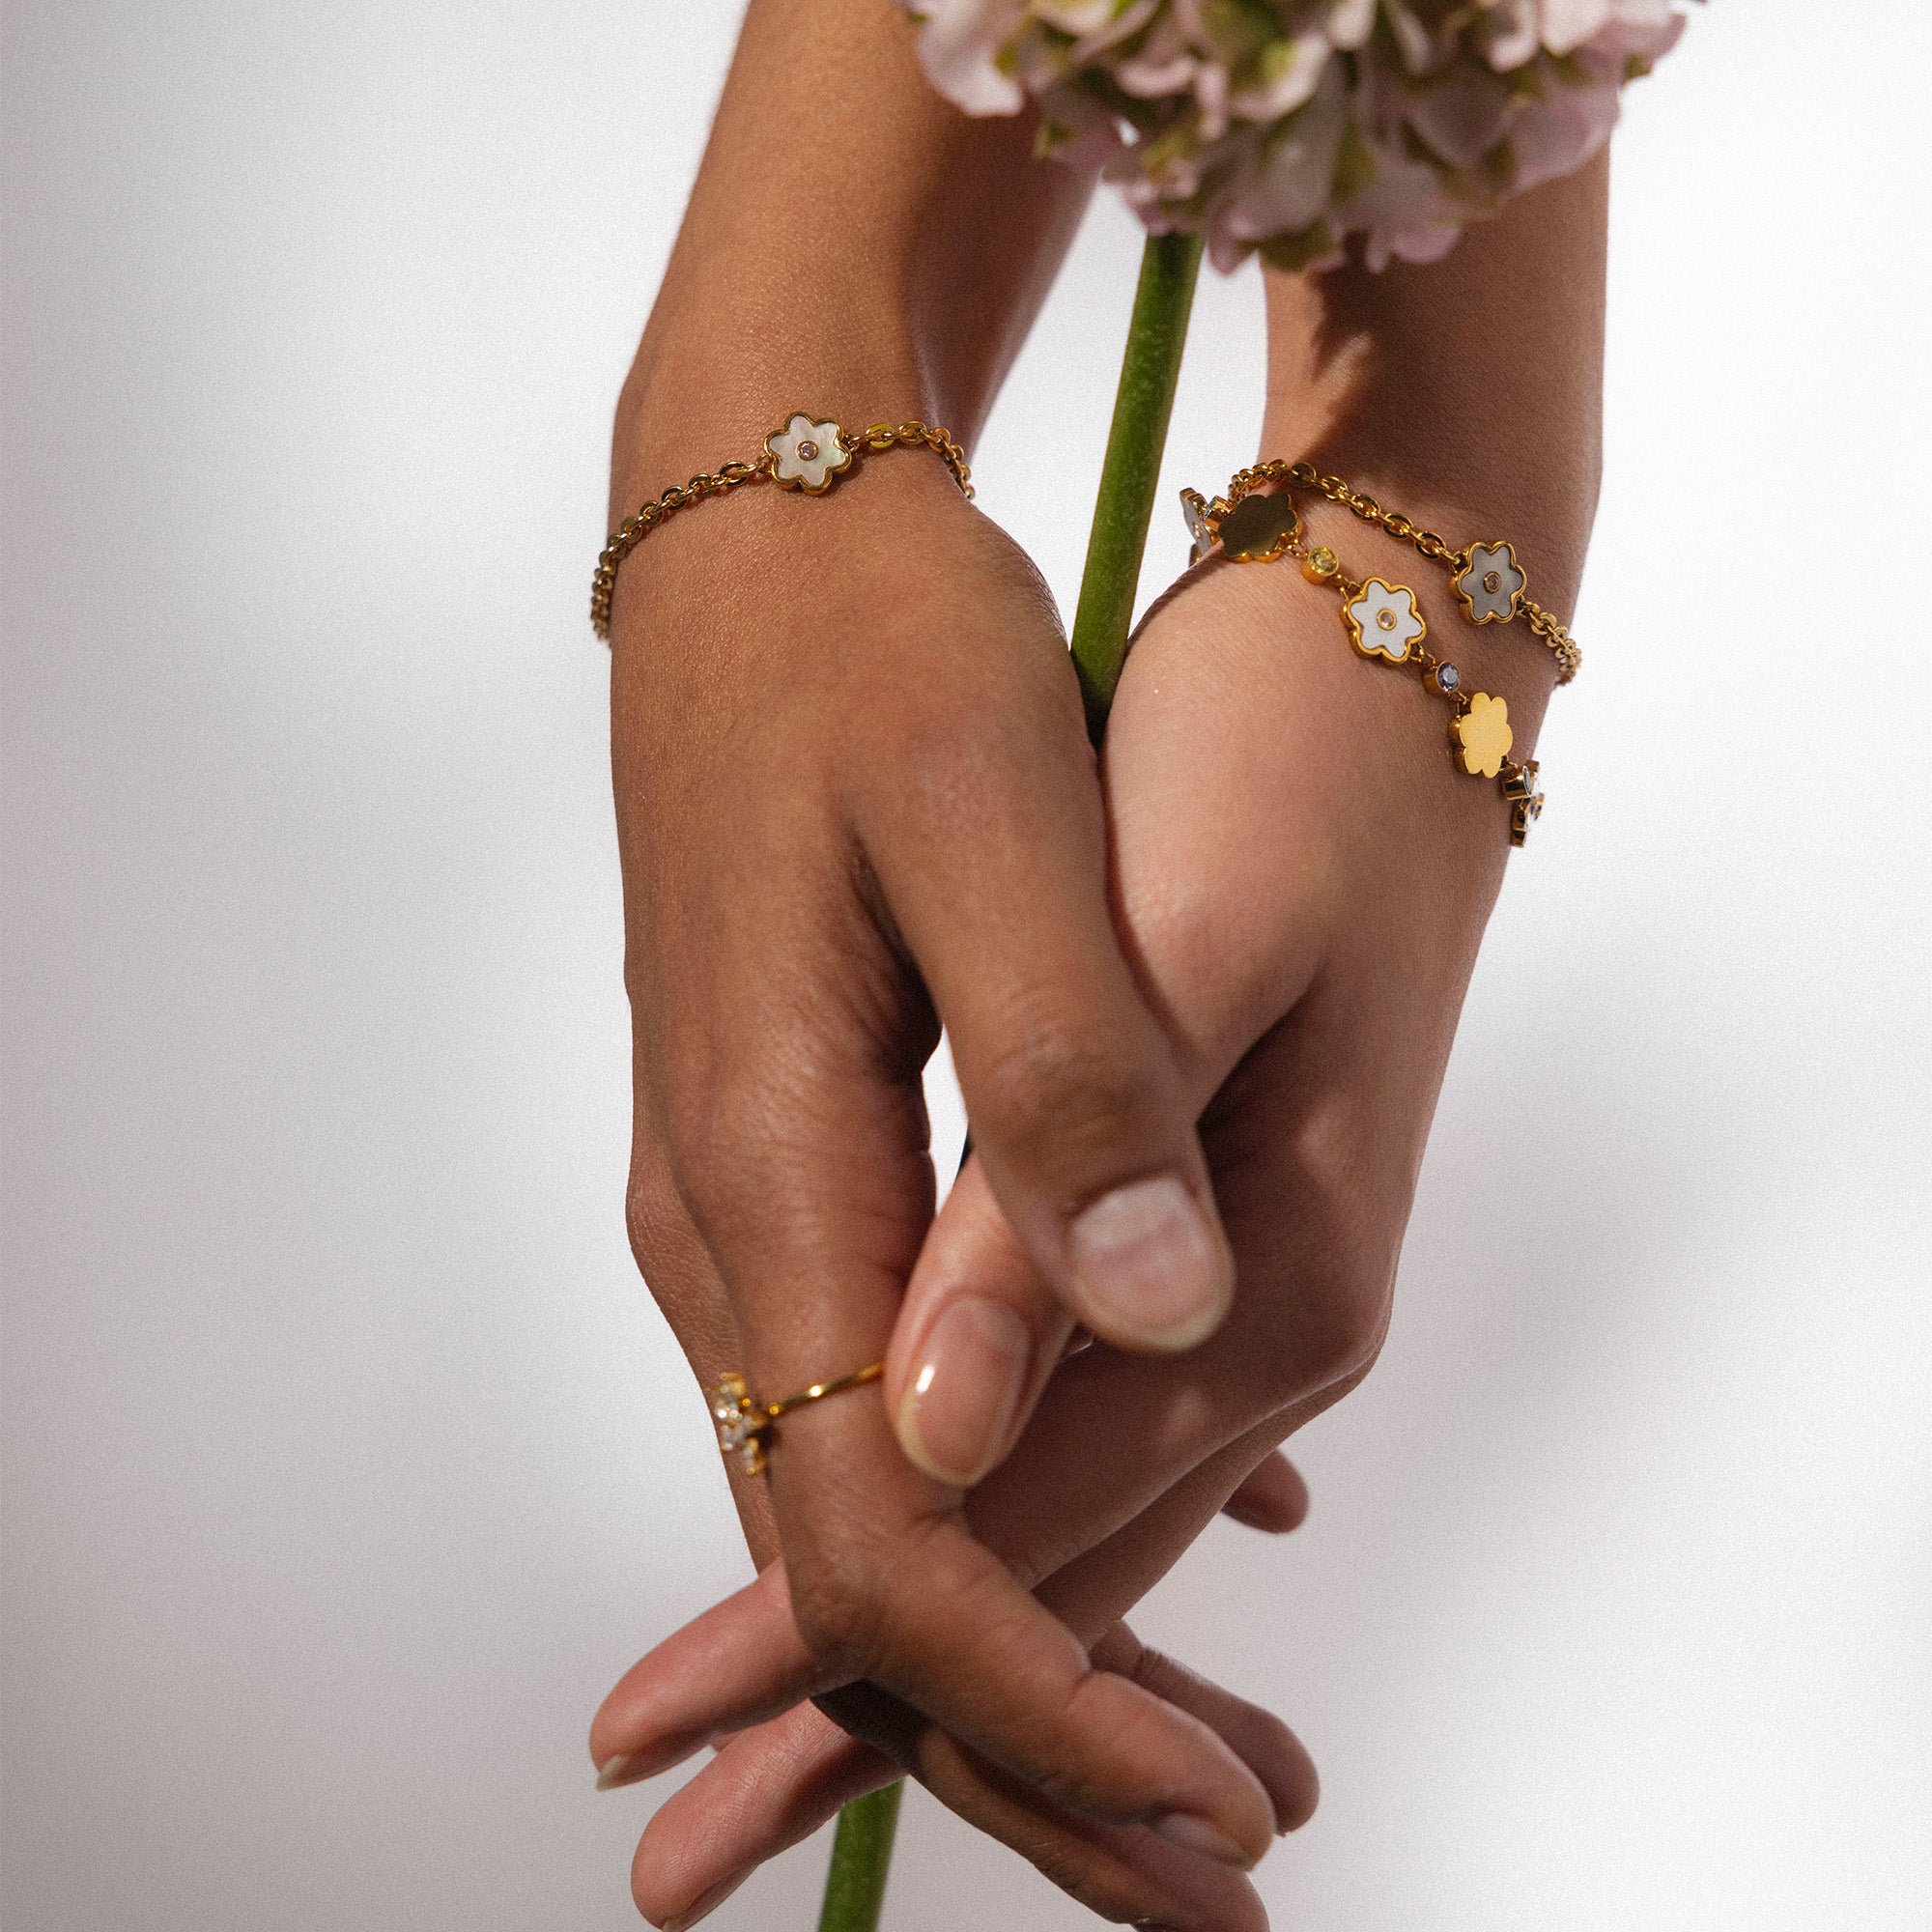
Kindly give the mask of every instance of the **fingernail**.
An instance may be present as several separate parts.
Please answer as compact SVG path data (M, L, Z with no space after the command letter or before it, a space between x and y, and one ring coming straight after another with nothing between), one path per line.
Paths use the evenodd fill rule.
M1121 1186L1087 1208L1070 1225L1069 1239L1074 1271L1084 1297L1108 1337L1164 1350L1189 1349L1217 1327L1231 1299L1232 1281L1223 1244L1217 1239L1190 1190L1177 1176L1165 1175Z
M622 1787L652 1776L678 1764L710 1742L712 1733L707 1731L684 1734L666 1739L654 1749L614 1755L598 1770L595 1789L602 1791Z
M1244 1870L1253 1868L1254 1861L1239 1845L1208 1821L1186 1813L1171 1813L1155 1821L1152 1828L1160 1836L1184 1849Z
M660 1932L683 1932L702 1919L733 1893L744 1882L749 1873L738 1873L704 1893L681 1914L674 1914L664 1921Z
M906 1454L916 1464L942 1481L963 1487L979 1482L998 1459L1029 1375L1033 1340L1024 1322L1007 1304L980 1295L965 1295L948 1304L927 1332L922 1365L900 1406L897 1429Z
M595 1788L599 1791L607 1791L637 1781L649 1774L639 1768L642 1761L640 1754L619 1754L610 1759L598 1772Z

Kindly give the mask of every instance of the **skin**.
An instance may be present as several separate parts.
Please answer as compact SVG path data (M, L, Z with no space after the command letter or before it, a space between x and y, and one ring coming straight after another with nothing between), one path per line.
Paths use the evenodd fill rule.
M630 1220L640 1264L702 1381L740 1366L759 1390L785 1390L890 1351L886 1382L787 1417L767 1484L734 1483L760 1579L645 1658L599 1711L591 1750L611 1782L633 1781L732 1734L644 1834L633 1892L655 1923L691 1923L754 1864L901 1765L1108 1918L1238 1932L1265 1922L1244 1869L1313 1806L1313 1767L1273 1719L1144 1653L1119 1619L1222 1505L1285 1527L1300 1499L1273 1446L1361 1378L1378 1348L1416 1172L1467 979L1508 853L1503 801L1450 763L1439 699L1347 649L1333 598L1283 564L1197 569L1144 623L1096 770L1052 606L1027 561L922 452L882 457L816 502L759 486L673 519L624 564L613 615L613 735L638 1093ZM922 414L969 441L1050 277L1089 185L1029 158L1024 128L953 116L911 71L899 16L874 0L755 3L685 227L619 412L613 507L750 448L794 404L854 423ZM1542 601L1567 616L1595 503L1605 181L1601 166L1523 198L1433 267L1269 281L1268 455L1309 456L1457 540L1509 533ZM1083 1209L1119 1186L1164 1175L1199 1208L1195 1317L1122 1330L1090 1291L1075 1232ZM1526 755L1554 670L1524 632L1461 627L1439 572L1389 538L1326 508L1309 518L1352 574L1406 582L1477 687L1506 696ZM918 1077L942 1019L954 1044L977 1153L936 1221ZM867 141L773 143L754 134L797 89L865 123ZM950 1313L1008 1346L936 1348ZM1075 1319L1114 1343L1061 1356Z

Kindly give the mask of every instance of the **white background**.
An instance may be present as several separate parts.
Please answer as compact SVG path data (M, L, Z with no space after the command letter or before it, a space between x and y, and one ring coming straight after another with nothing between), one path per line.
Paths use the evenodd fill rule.
M671 238L736 23L726 5L11 1L6 10L7 1569L4 1916L7 1932L500 1932L633 1925L624 1873L650 1794L592 1795L584 1725L622 1666L747 1574L700 1406L623 1246L627 1033L605 754L605 659L583 621L612 398ZM1932 1097L1928 921L1925 9L1721 0L1632 102L1616 163L1607 486L1578 627L1591 660L1544 739L1551 809L1508 881L1441 1106L1382 1366L1298 1444L1316 1514L1286 1546L1218 1524L1144 1612L1147 1633L1291 1718L1324 1769L1322 1811L1260 1875L1279 1925L1331 1932L1901 1932L1932 1922ZM1139 238L1115 206L1098 207L976 460L985 506L1032 546L1070 609L1090 488L1103 436ZM1075 1927L1085 1916L916 1794L887 1912L892 1928ZM1165 486L1220 477L1252 454L1261 337L1254 277L1203 285ZM721 1932L811 1924L824 1840L762 1874L717 1915ZM1181 530L1163 507L1148 585L1179 566Z

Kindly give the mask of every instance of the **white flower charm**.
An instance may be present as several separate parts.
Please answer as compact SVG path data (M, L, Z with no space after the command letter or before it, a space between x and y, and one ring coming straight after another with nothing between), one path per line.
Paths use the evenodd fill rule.
M808 413L794 413L783 427L769 434L764 444L773 461L772 477L782 487L800 489L809 494L821 494L830 488L835 477L851 466L852 452L843 442L840 427L836 421L814 421Z
M1192 542L1190 563L1198 563L1210 554L1216 541L1215 534L1208 520L1210 506L1198 492L1190 488L1181 490L1180 497L1183 518Z
M1513 619L1525 585L1525 576L1516 563L1510 543L1502 542L1493 545L1472 544L1466 566L1453 579L1453 586L1468 619L1478 625Z
M1345 617L1353 646L1365 656L1380 656L1396 664L1407 660L1411 646L1426 635L1426 624L1416 608L1412 591L1406 586L1389 584L1374 577L1363 585L1359 599L1345 606Z

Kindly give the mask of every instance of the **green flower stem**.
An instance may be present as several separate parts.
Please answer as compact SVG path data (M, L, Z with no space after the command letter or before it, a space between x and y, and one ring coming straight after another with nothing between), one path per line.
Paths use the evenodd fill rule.
M1097 744L1124 662L1144 548L1163 455L1201 257L1198 236L1151 236L1145 246L1070 642L1093 737Z
M1123 666L1144 549L1163 455L1201 257L1198 237L1151 237L1145 246L1070 642L1093 737L1097 744ZM818 1932L877 1932L903 1786L897 1783L847 1804L839 1814Z
M901 1781L849 1803L840 1813L835 1837L818 1932L876 1932L885 1892L903 1787Z

